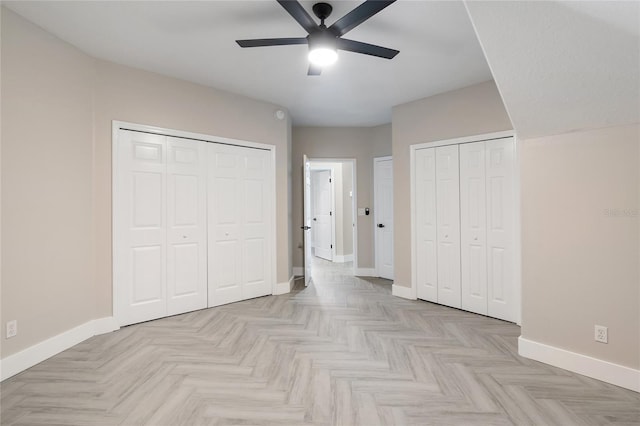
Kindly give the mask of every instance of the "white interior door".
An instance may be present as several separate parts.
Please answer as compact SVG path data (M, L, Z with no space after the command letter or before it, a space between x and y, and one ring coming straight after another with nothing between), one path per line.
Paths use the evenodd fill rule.
M417 298L438 303L437 231L436 188L436 173L435 148L417 150L415 154L415 195L417 238L416 256L417 260Z
M375 159L374 167L374 192L375 206L374 210L376 227L375 241L376 267L379 276L383 278L390 279L394 279L393 244L393 160L389 157Z
M311 211L311 179L310 164L307 156L303 155L304 175L304 194L303 217L304 223L302 227L303 232L304 266L304 270L305 286L307 286L311 279L311 250L312 246L311 241L312 220Z
M313 206L313 216L314 242L314 252L315 256L331 261L333 260L332 252L333 244L332 238L333 234L332 225L332 202L333 198L331 180L331 170L320 170L311 172L312 180L312 190L314 195Z
M437 248L438 300L440 304L461 308L460 265L460 226L458 145L436 147L436 185L437 207Z
M167 137L167 292L167 302L168 316L207 307L207 267L206 210L206 143L171 137Z
M514 251L513 246L514 236L513 215L514 191L513 187L514 151L513 137L486 141L487 228L488 299L488 314L493 317L515 322L517 318L517 304L515 290L513 266L514 262Z
M485 166L485 142L476 142L460 145L460 197L461 219L461 272L462 308L474 312L487 315L487 288L486 213Z
M208 149L209 163L208 186L208 239L209 243L208 258L209 271L208 280L208 298L209 306L215 306L264 295L272 293L270 240L271 234L272 189L269 183L271 174L270 153L263 150L218 144L209 144Z
M114 268L115 316L121 326L167 316L166 273L167 250L166 237L167 224L166 215L166 136L120 130L118 136L118 162L113 171L116 177L114 192L114 236Z

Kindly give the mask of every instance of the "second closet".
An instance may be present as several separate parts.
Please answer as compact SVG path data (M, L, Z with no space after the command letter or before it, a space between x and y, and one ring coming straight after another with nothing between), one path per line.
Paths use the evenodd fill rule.
M418 298L514 322L518 320L517 283L515 278L514 233L514 141L512 136L498 139L417 149L414 156L416 239L416 277Z

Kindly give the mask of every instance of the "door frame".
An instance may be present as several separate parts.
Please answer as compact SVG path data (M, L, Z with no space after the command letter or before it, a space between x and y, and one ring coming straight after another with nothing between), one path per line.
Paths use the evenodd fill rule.
M270 152L270 177L268 178L270 195L272 199L271 206L270 241L270 260L271 266L272 294L277 294L277 250L276 213L276 146L267 144L185 131L135 123L113 120L112 129L111 198L111 213L112 239L111 243L112 265L112 307L113 317L118 321L120 308L117 302L122 290L117 284L119 268L118 258L116 254L116 242L118 238L117 233L121 228L121 223L125 219L120 212L119 189L117 184L120 174L118 167L118 134L120 130L135 131L192 140L196 142L215 143L264 150Z
M519 141L514 131L497 132L416 144L410 146L410 222L411 230L410 234L411 254L411 286L408 290L406 287L400 288L394 284L394 295L402 296L417 301L417 239L415 238L416 220L415 190L416 185L415 157L417 149L432 148L440 146L455 145L513 137L514 141L514 169L513 193L514 197L513 216L514 234L513 238L514 248L514 265L516 324L521 325L522 305L521 283L522 279L521 254L521 210L520 202L521 198L520 187L521 172L520 165L520 152Z
M379 177L376 172L377 168L376 167L378 162L385 161L393 161L393 156L384 156L380 157L373 157L373 193L374 215L374 252L375 272L376 276L380 277L380 273L378 259L378 247L379 239L377 229L377 225L379 222L378 217L378 200L379 196L378 191L378 181ZM395 274L395 261L394 263L394 276ZM393 168L393 162L392 165ZM392 189L393 192L393 186Z
M335 157L327 158L319 158L307 157L307 163L350 163L352 166L352 191L353 195L351 199L351 203L353 227L352 233L353 249L353 270L354 276L358 268L358 230L357 201L357 160L354 158L333 158Z
M330 177L331 201L331 206L330 208L332 213L330 221L331 223L331 262L335 262L336 254L336 223L335 176L335 171L332 164L324 166L321 164L314 163L313 161L309 161L310 165L311 181L311 190L312 194L311 203L311 213L315 213L316 208L315 203L316 189L313 183L313 173L321 171L330 171ZM313 242L314 256L316 256L315 251L315 238L313 238ZM316 235L315 234L312 227L312 235Z

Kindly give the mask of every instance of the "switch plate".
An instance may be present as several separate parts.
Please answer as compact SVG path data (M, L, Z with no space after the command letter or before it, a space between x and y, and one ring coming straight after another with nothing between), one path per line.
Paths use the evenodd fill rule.
M604 326L596 325L595 326L595 341L597 342L604 343L608 343L608 328Z
M17 335L17 320L11 320L6 323L6 339L11 338Z

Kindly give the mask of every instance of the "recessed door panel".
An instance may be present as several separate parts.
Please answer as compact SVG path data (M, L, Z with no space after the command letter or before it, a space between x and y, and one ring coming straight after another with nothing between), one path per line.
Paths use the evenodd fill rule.
M435 147L436 157L436 196L437 234L438 290L438 302L446 305L461 308L460 248L460 220L459 187L458 145Z
M173 278L174 286L173 297L177 298L191 296L198 294L199 268L198 262L199 256L199 248L197 243L187 243L185 244L173 244L172 248L173 252L173 258L175 261L175 275Z
M438 302L438 278L437 255L436 188L435 159L435 148L416 150L415 159L415 171L416 175L415 188L417 236L417 277L417 297L429 301Z
M131 216L133 221L132 227L137 229L148 228L158 228L162 226L163 187L164 176L162 172L132 172L131 174L133 181L133 189L131 202L133 209Z
M180 175L176 174L172 176L173 189L175 192L175 202L173 203L175 226L197 226L199 219L199 210L200 204L204 204L204 200L200 200L199 193L199 187L203 184L197 175Z
M163 282L163 273L164 269L163 258L163 248L160 244L156 246L133 247L131 251L132 264L131 297L131 305L135 306L138 305L151 304L164 300L164 289L158 284Z
M459 149L460 155L460 184L461 238L461 272L462 308L474 312L487 315L487 269L486 240L486 204L485 141L460 145Z

